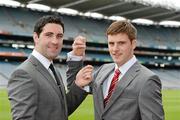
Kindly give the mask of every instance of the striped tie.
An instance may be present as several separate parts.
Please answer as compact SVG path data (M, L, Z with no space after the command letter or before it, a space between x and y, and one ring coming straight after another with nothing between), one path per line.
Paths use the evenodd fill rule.
M111 82L110 87L108 91L108 95L107 96L104 100L104 106L106 106L106 105L109 101L112 94L118 81L118 80L120 73L119 69L116 69L113 77Z

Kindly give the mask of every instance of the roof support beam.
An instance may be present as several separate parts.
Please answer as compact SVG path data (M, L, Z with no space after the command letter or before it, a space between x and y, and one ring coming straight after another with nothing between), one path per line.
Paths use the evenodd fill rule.
M89 1L90 0L79 0L77 1L65 4L61 6L58 7L60 8L67 8L78 4L82 4L81 3Z
M27 3L32 4L33 4L38 2L43 0L32 0Z
M159 17L165 15L171 14L176 12L174 11L168 11L170 12L157 13L152 15L145 16L142 18L152 19L150 18Z
M176 13L178 14L171 17L165 18L168 20L173 20L180 17L180 13Z
M146 7L130 10L126 11L127 12L122 12L114 14L112 15L119 16L117 15L122 16L128 14L129 14L142 11L150 9L152 9L152 7L150 6Z
M115 3L101 7L96 8L91 10L87 10L91 12L96 12L102 10L108 9L114 7L121 5L128 4L125 2L118 2L120 3Z

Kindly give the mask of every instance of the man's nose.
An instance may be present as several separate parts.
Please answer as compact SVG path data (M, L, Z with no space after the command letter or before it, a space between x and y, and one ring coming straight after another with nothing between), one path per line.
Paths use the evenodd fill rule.
M53 37L52 42L52 43L57 44L59 40L55 37Z
M118 44L114 44L113 49L115 51L117 51L119 49L119 45Z

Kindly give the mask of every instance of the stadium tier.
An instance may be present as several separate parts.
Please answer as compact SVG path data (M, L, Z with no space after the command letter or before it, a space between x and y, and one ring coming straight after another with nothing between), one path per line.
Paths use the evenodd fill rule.
M52 14L56 14L55 13L49 12L45 12L33 11L29 9L25 8L12 8L0 6L0 18L1 20L0 25L0 29L1 33L16 35L28 36L32 36L33 25L38 18L44 15ZM89 42L102 43L107 43L107 41L105 35L105 31L107 27L112 21L108 20L100 20L79 16L73 16L61 14L58 13L62 18L65 24L65 37L66 39L75 37L79 34L83 34L87 37ZM180 43L180 28L173 28L160 26L150 25L151 26L139 25L135 24L136 27L138 31L138 46L149 47L172 49L179 49Z
M152 71L156 73L160 77L162 84L163 89L180 89L180 79L179 79L180 77L179 70L172 70L156 69L152 69ZM4 68L2 69L0 69L0 87L5 86L7 85L8 79L13 70L21 63L15 62L4 62L0 61L0 68ZM66 65L60 64L56 64L56 65L62 76L64 84L66 85L67 84L66 81L66 71L67 69ZM97 66L95 66L95 69L97 69Z
M62 51L59 56L56 62L55 62L62 74L65 85L66 83L66 67L64 64L66 59L66 55L71 49L72 42L74 37L80 34L86 36L88 40L87 42L86 61L91 63L93 65L99 65L108 62L113 62L108 52L107 43L107 39L105 35L106 28L113 21L102 19L101 20L97 19L90 18L83 16L72 16L58 13L46 12L35 11L25 8L15 8L0 6L0 56L0 86L5 86L11 73L21 62L27 58L32 51L28 46L29 45L33 46L33 42L32 38L33 28L35 21L40 17L44 15L53 14L59 14L62 18L65 24L65 32L64 43ZM138 33L138 46L135 52L138 60L144 65L151 68L155 73L159 75L161 79L163 84L163 88L180 88L180 77L179 73L180 69L180 28L174 28L159 26L152 25L148 26L134 24L137 29ZM167 65L169 68L165 69ZM61 63L62 59L64 62Z
M156 57L152 55L138 55L136 56L140 62L141 63L146 65L151 64L153 65L158 64L169 64L167 65L172 64L180 64L180 60L179 57L175 57L170 59L169 57L160 56L156 56ZM8 46L10 47L4 46L0 46L0 56L1 56L5 55L4 56L8 57L9 54L9 56L13 56L15 57L19 55L21 57L25 57L27 58L30 54L32 51L32 49L22 48L15 48ZM112 59L108 53L109 52L105 53L91 52L87 52L86 55L86 60L90 61L99 62L112 62ZM59 55L59 57L57 58L61 59L66 60L67 52L71 51L70 50L68 51L63 49Z

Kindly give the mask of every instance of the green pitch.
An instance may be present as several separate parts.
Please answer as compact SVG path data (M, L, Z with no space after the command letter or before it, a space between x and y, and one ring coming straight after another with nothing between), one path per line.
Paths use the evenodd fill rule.
M163 104L165 112L165 120L180 120L180 90L164 90L162 91L163 97ZM69 120L92 120L94 119L93 114L93 108L92 97L90 94L86 99L81 105L69 118ZM10 110L10 106L9 102L7 98L7 94L6 89L0 89L0 120L11 120Z
M164 90L162 91L163 95L163 102L165 114L165 120L180 120L180 90Z

